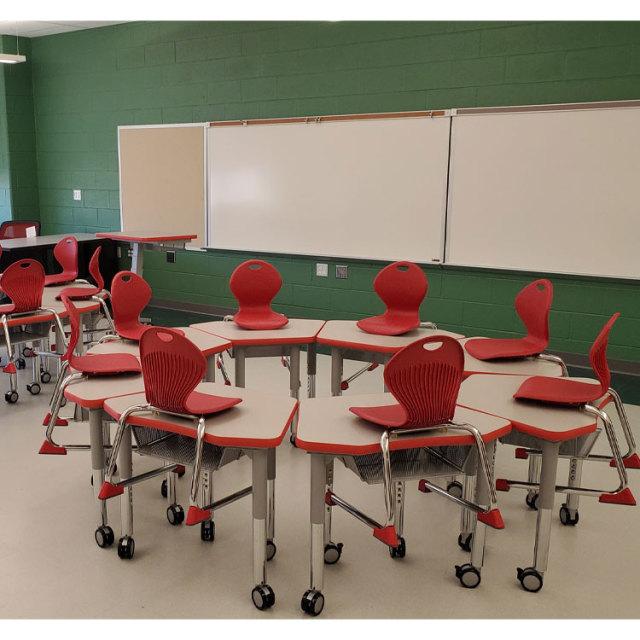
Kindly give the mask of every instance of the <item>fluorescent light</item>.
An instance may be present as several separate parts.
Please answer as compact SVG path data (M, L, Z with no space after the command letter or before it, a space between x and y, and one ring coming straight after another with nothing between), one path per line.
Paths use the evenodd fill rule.
M0 53L0 63L15 64L17 63L26 62L26 55L18 55L12 54Z

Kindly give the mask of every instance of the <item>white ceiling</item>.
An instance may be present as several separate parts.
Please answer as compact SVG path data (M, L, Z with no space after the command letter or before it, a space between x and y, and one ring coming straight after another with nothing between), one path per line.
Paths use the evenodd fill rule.
M93 28L122 23L122 21L4 21L0 20L0 34L18 36L31 38L73 31Z

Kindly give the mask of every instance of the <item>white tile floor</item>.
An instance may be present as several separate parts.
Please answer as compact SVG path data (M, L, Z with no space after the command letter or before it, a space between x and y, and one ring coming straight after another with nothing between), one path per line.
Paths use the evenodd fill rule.
M41 423L47 408L48 393L31 397L24 389L28 374L22 370L18 405L0 404L0 467L5 491L0 507L0 619L181 619L308 620L299 607L309 580L309 458L286 439L277 451L276 556L268 565L268 580L276 594L276 605L266 612L257 611L249 599L252 585L250 498L216 511L216 538L213 544L200 541L199 527L169 526L157 478L134 487L136 552L132 561L119 560L115 547L100 550L94 542L94 516L89 455L77 452L64 456L37 455L45 433ZM579 525L566 528L554 517L550 562L543 589L537 594L524 592L516 578L516 567L531 565L536 512L525 506L523 490L497 494L506 527L501 531L489 530L481 586L472 590L463 589L454 574L454 565L466 562L468 555L457 546L459 515L455 505L432 494L419 494L414 483L408 483L405 522L406 558L394 561L368 528L338 509L334 515L334 540L345 543L341 561L325 569L325 609L317 620L508 619L623 619L639 617L637 578L640 574L639 508L600 504L594 498L582 498ZM382 520L384 509L381 486L367 486L337 462L335 490ZM247 384L286 394L289 374L276 358L248 360ZM217 497L249 483L249 460L243 459L215 473ZM498 446L496 477L526 477L526 462L515 460L512 447ZM618 481L613 470L602 463L585 466L584 482L612 488ZM380 368L356 380L347 394L382 390ZM329 357L318 356L317 396L329 394ZM86 442L87 423L76 423L65 429L61 439ZM628 407L636 438L640 442L640 407ZM640 497L640 471L629 472L631 490ZM117 498L109 504L110 518L119 537ZM178 482L182 504L188 504L188 475ZM345 363L345 376L360 367L359 363ZM134 457L139 469L151 461ZM597 451L607 452L603 437ZM557 495L557 508L564 497Z

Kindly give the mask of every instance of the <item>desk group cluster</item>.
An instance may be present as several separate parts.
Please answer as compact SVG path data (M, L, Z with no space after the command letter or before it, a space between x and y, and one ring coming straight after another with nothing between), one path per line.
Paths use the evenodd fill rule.
M402 558L407 552L403 531L405 482L417 480L419 491L453 501L461 510L459 545L469 553L469 561L454 568L462 587L475 588L480 584L487 529L504 527L495 490L526 489L528 505L537 510L533 564L516 570L525 591L540 591L547 568L555 492L566 494L559 516L565 526L577 525L579 496L594 496L604 503L636 505L628 485L627 469L640 467L633 437L620 397L611 387L606 355L607 339L618 314L610 318L594 341L590 356L595 378L572 378L561 359L544 352L549 342L548 320L553 288L548 280L533 281L518 294L514 306L526 328L526 335L515 339L467 338L420 321L418 310L428 291L424 272L411 262L394 262L380 271L372 285L387 309L382 315L354 322L287 318L270 307L283 282L275 267L262 260L250 260L236 267L229 284L238 304L238 313L221 320L172 329L142 324L139 316L151 299L151 287L133 271L117 273L108 292L100 275L98 247L88 268L96 285L77 281L77 268L47 284L41 265L29 260L17 261L0 276L0 286L11 302L0 307L12 383L8 402L15 402L16 344L24 343L35 361L56 357L61 364L44 423L48 429L40 453L60 456L72 451L90 451L98 547L110 547L116 539L107 517L106 501L120 496L121 535L116 545L121 559L134 557L132 486L162 476L162 493L168 499L167 518L172 525L199 525L203 542L215 538L214 511L250 494L252 502L252 603L260 610L275 604L275 592L267 581L267 564L277 551L274 538L276 451L288 435L291 445L310 454L310 583L300 600L303 612L316 617L324 609L324 567L339 561L344 547L332 539L331 512L337 506L359 520L388 550L392 558ZM334 463L337 458L365 483L382 485L385 514L376 520L334 492ZM281 356L290 374L290 395L244 388L246 358ZM383 364L385 391L369 395L342 394L354 377L343 380L343 360L362 360L364 371ZM251 461L251 484L214 501L211 474L246 455ZM58 443L54 430L66 421L59 413L66 399L88 414L89 444ZM527 481L493 479L497 441L517 446L516 455L529 461ZM331 349L331 397L315 397L316 350L318 343ZM581 473L584 462L611 465L612 486L606 489L581 486ZM186 511L176 501L176 479L191 469L189 505ZM83 330L96 327L101 313L109 328L97 343L85 350ZM158 466L143 473L133 473L134 452L158 459ZM300 350L306 349L308 397L300 399ZM555 484L559 457L570 458L570 475L565 485ZM601 431L605 434L611 455L596 455L591 451ZM234 358L235 379L232 387L224 365L224 352ZM612 402L620 423L616 428L604 408ZM54 322L57 349L46 343ZM34 376L45 368L34 364ZM110 423L118 423L112 439ZM218 369L224 380L214 382ZM29 325L45 328L38 334Z

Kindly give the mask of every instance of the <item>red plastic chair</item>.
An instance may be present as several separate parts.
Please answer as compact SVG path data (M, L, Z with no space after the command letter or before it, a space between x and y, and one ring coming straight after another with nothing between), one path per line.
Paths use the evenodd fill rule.
M481 360L504 358L519 358L541 354L548 347L549 337L548 318L553 296L553 288L551 282L545 279L541 279L527 285L518 295L515 300L515 309L525 326L527 334L524 338L508 339L480 338L468 340L465 344L466 351L472 356Z
M141 366L137 358L131 354L114 354L76 355L75 350L81 335L81 321L79 312L67 296L62 295L62 302L68 313L69 322L71 331L66 351L61 357L62 365L58 381L51 400L51 410L48 416L46 439L40 449L40 453L52 454L64 454L69 449L87 449L86 445L57 445L52 438L53 431L56 426L65 388L72 382L81 378L97 376L107 376L123 374L133 374L141 372ZM69 368L74 372L70 375L64 375Z
M623 404L618 394L610 386L611 375L608 365L606 353L611 328L618 318L620 313L615 313L606 323L594 342L590 350L590 362L599 384L566 377L555 378L540 376L534 376L526 379L514 395L515 399L536 401L547 404L570 406L586 406L597 402L600 408L613 399L629 449L621 458L622 466L629 468L640 468L640 459L635 450L635 444ZM615 502L629 504L636 504L627 487L623 491L611 494L603 494L600 499L603 502ZM609 466L618 466L615 453L619 449L610 422L603 418L614 456ZM625 477L620 468L621 479Z
M113 320L116 332L120 337L131 340L139 341L143 333L148 329L149 325L142 324L139 319L140 315L151 299L152 291L150 287L143 278L130 271L123 271L116 274L112 280L111 293Z
M78 276L78 244L76 238L72 236L67 236L58 242L54 249L54 257L63 269L60 273L53 274L45 276L45 286L68 283L75 280Z
M467 431L474 437L479 456L478 460L490 488L490 506L488 510L478 505L470 505L477 511L479 520L495 528L503 528L504 524L497 506L491 471L484 443L480 434L472 425L453 423L459 389L463 378L464 356L461 346L457 340L446 336L432 336L414 342L398 352L389 360L384 371L385 384L397 401L397 405L373 407L350 407L351 412L364 419L385 428L381 441L383 478L387 508L387 525L373 534L392 546L396 546L398 538L392 525L395 518L392 491L390 437L395 437L395 431L429 429L449 426Z
M35 235L40 235L40 222L32 220L26 221L12 221L1 222L0 226L0 239L7 239L27 237L27 231L30 229L35 229Z
M277 270L270 264L261 260L249 260L238 266L232 274L229 282L230 288L239 305L239 310L233 317L234 322L245 329L262 330L267 330L280 328L288 323L288 318L282 314L276 312L271 309L271 302L282 286L282 279Z
M386 306L385 314L360 320L356 325L361 329L369 333L381 335L399 335L414 329L420 325L419 308L426 295L428 287L428 281L423 271L416 265L410 262L400 261L391 264L381 270L374 280L373 286L375 291Z

